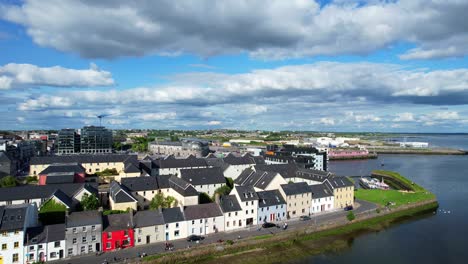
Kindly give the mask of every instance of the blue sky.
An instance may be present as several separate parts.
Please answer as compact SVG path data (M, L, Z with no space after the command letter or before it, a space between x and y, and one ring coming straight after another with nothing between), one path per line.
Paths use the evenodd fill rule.
M210 1L140 1L136 3L125 1L91 1L46 0L42 1L0 1L0 112L3 118L1 129L53 129L98 124L97 114L109 114L102 124L112 128L192 129L223 128L283 130L429 132L468 132L468 22L463 16L468 10L468 4L463 1L352 1L346 0L317 2L309 0L283 1L225 1L214 4Z

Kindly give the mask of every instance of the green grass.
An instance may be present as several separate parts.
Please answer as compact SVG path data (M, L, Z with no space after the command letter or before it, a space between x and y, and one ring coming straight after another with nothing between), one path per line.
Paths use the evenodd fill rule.
M394 190L379 190L375 189L369 190L359 189L355 191L355 198L358 199L367 201L372 202L378 204L382 206L386 206L388 202L396 202L395 208L396 207L410 203L413 203L433 199L435 198L435 195L427 191L423 191L411 193L411 192L407 193Z
M264 235L260 235L253 238L256 240L260 240L270 238L274 235L271 234L268 234Z
M405 185L410 188L414 191L416 192L419 191L426 191L425 189L412 181L408 179L396 172L383 170L373 170L372 173L384 175L391 177L401 182Z

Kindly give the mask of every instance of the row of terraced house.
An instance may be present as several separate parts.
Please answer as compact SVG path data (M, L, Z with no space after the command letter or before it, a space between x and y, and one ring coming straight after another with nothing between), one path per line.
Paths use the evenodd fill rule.
M328 172L306 169L295 163L268 165L261 158L248 155L236 156L231 154L224 157L209 156L205 158L188 157L181 159L170 156L161 159L145 158L141 160L129 155L82 155L38 158L31 161L31 175L42 177L38 184L7 188L0 192L0 213L4 214L0 229L2 233L0 240L0 259L5 263L32 263L36 261L47 261L159 242L185 238L191 235L206 235L219 232L228 232L268 222L279 223L305 215L341 209L354 203L354 186L346 177L338 177ZM43 226L38 220L37 211L49 200L65 205L67 212L64 223ZM102 210L92 211L77 211L77 206L85 194L98 196L103 208L127 212L117 214L103 215ZM118 174L110 184L102 186L90 180L93 173L114 168ZM174 197L176 201L171 208L150 210L151 200L158 194ZM234 180L234 186L228 195L216 195L215 190L227 184L226 177ZM201 204L199 198L200 192L214 198L214 202ZM14 226L9 219L17 219Z

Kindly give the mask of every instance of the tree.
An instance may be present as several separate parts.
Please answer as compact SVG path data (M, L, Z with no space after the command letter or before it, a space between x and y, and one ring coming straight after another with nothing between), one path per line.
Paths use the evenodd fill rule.
M227 186L231 189L233 189L234 185L234 183L233 179L229 177L225 177Z
M173 197L171 196L163 197L165 196L161 193L159 193L154 196L149 205L151 210L155 210L161 208L169 208L174 207L178 205L178 201Z
M216 194L219 194L221 196L225 195L229 195L229 193L230 193L232 189L227 185L224 185L220 187L215 190L213 198Z
M350 221L353 221L355 218L355 216L353 212L351 211L349 211L347 215L347 219Z
M84 194L82 198L80 203L83 209L83 210L87 211L92 210L97 210L99 206L99 201L96 195L95 194L87 195L89 194Z
M7 176L1 179L0 180L0 187L4 188L5 187L14 187L18 185L16 178L12 176Z
M203 192L199 194L199 204L211 203L212 201L212 200L208 194Z

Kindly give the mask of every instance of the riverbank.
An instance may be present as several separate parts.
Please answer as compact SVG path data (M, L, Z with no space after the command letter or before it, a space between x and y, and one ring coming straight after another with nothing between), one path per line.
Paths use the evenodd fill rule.
M436 199L401 206L396 209L386 208L364 212L357 214L355 219L351 223L344 217L338 221L315 226L312 220L309 225L299 230L273 235L264 235L260 237L256 237L220 244L200 246L195 249L188 249L166 254L148 257L144 260L150 263L219 263L220 261L228 263L280 263L328 251L334 251L346 247L346 239L360 232L378 231L397 221L425 213L434 212L438 206Z
M370 146L367 146L368 150L374 152L378 154L407 154L428 155L467 155L468 153L467 151L454 149L430 149L422 148L424 149L412 148L388 148L376 147L374 148Z
M367 155L347 156L338 156L340 157L334 156L329 156L329 160L337 161L342 160L355 160L372 159L377 159L378 157L379 156L375 153L370 153Z

